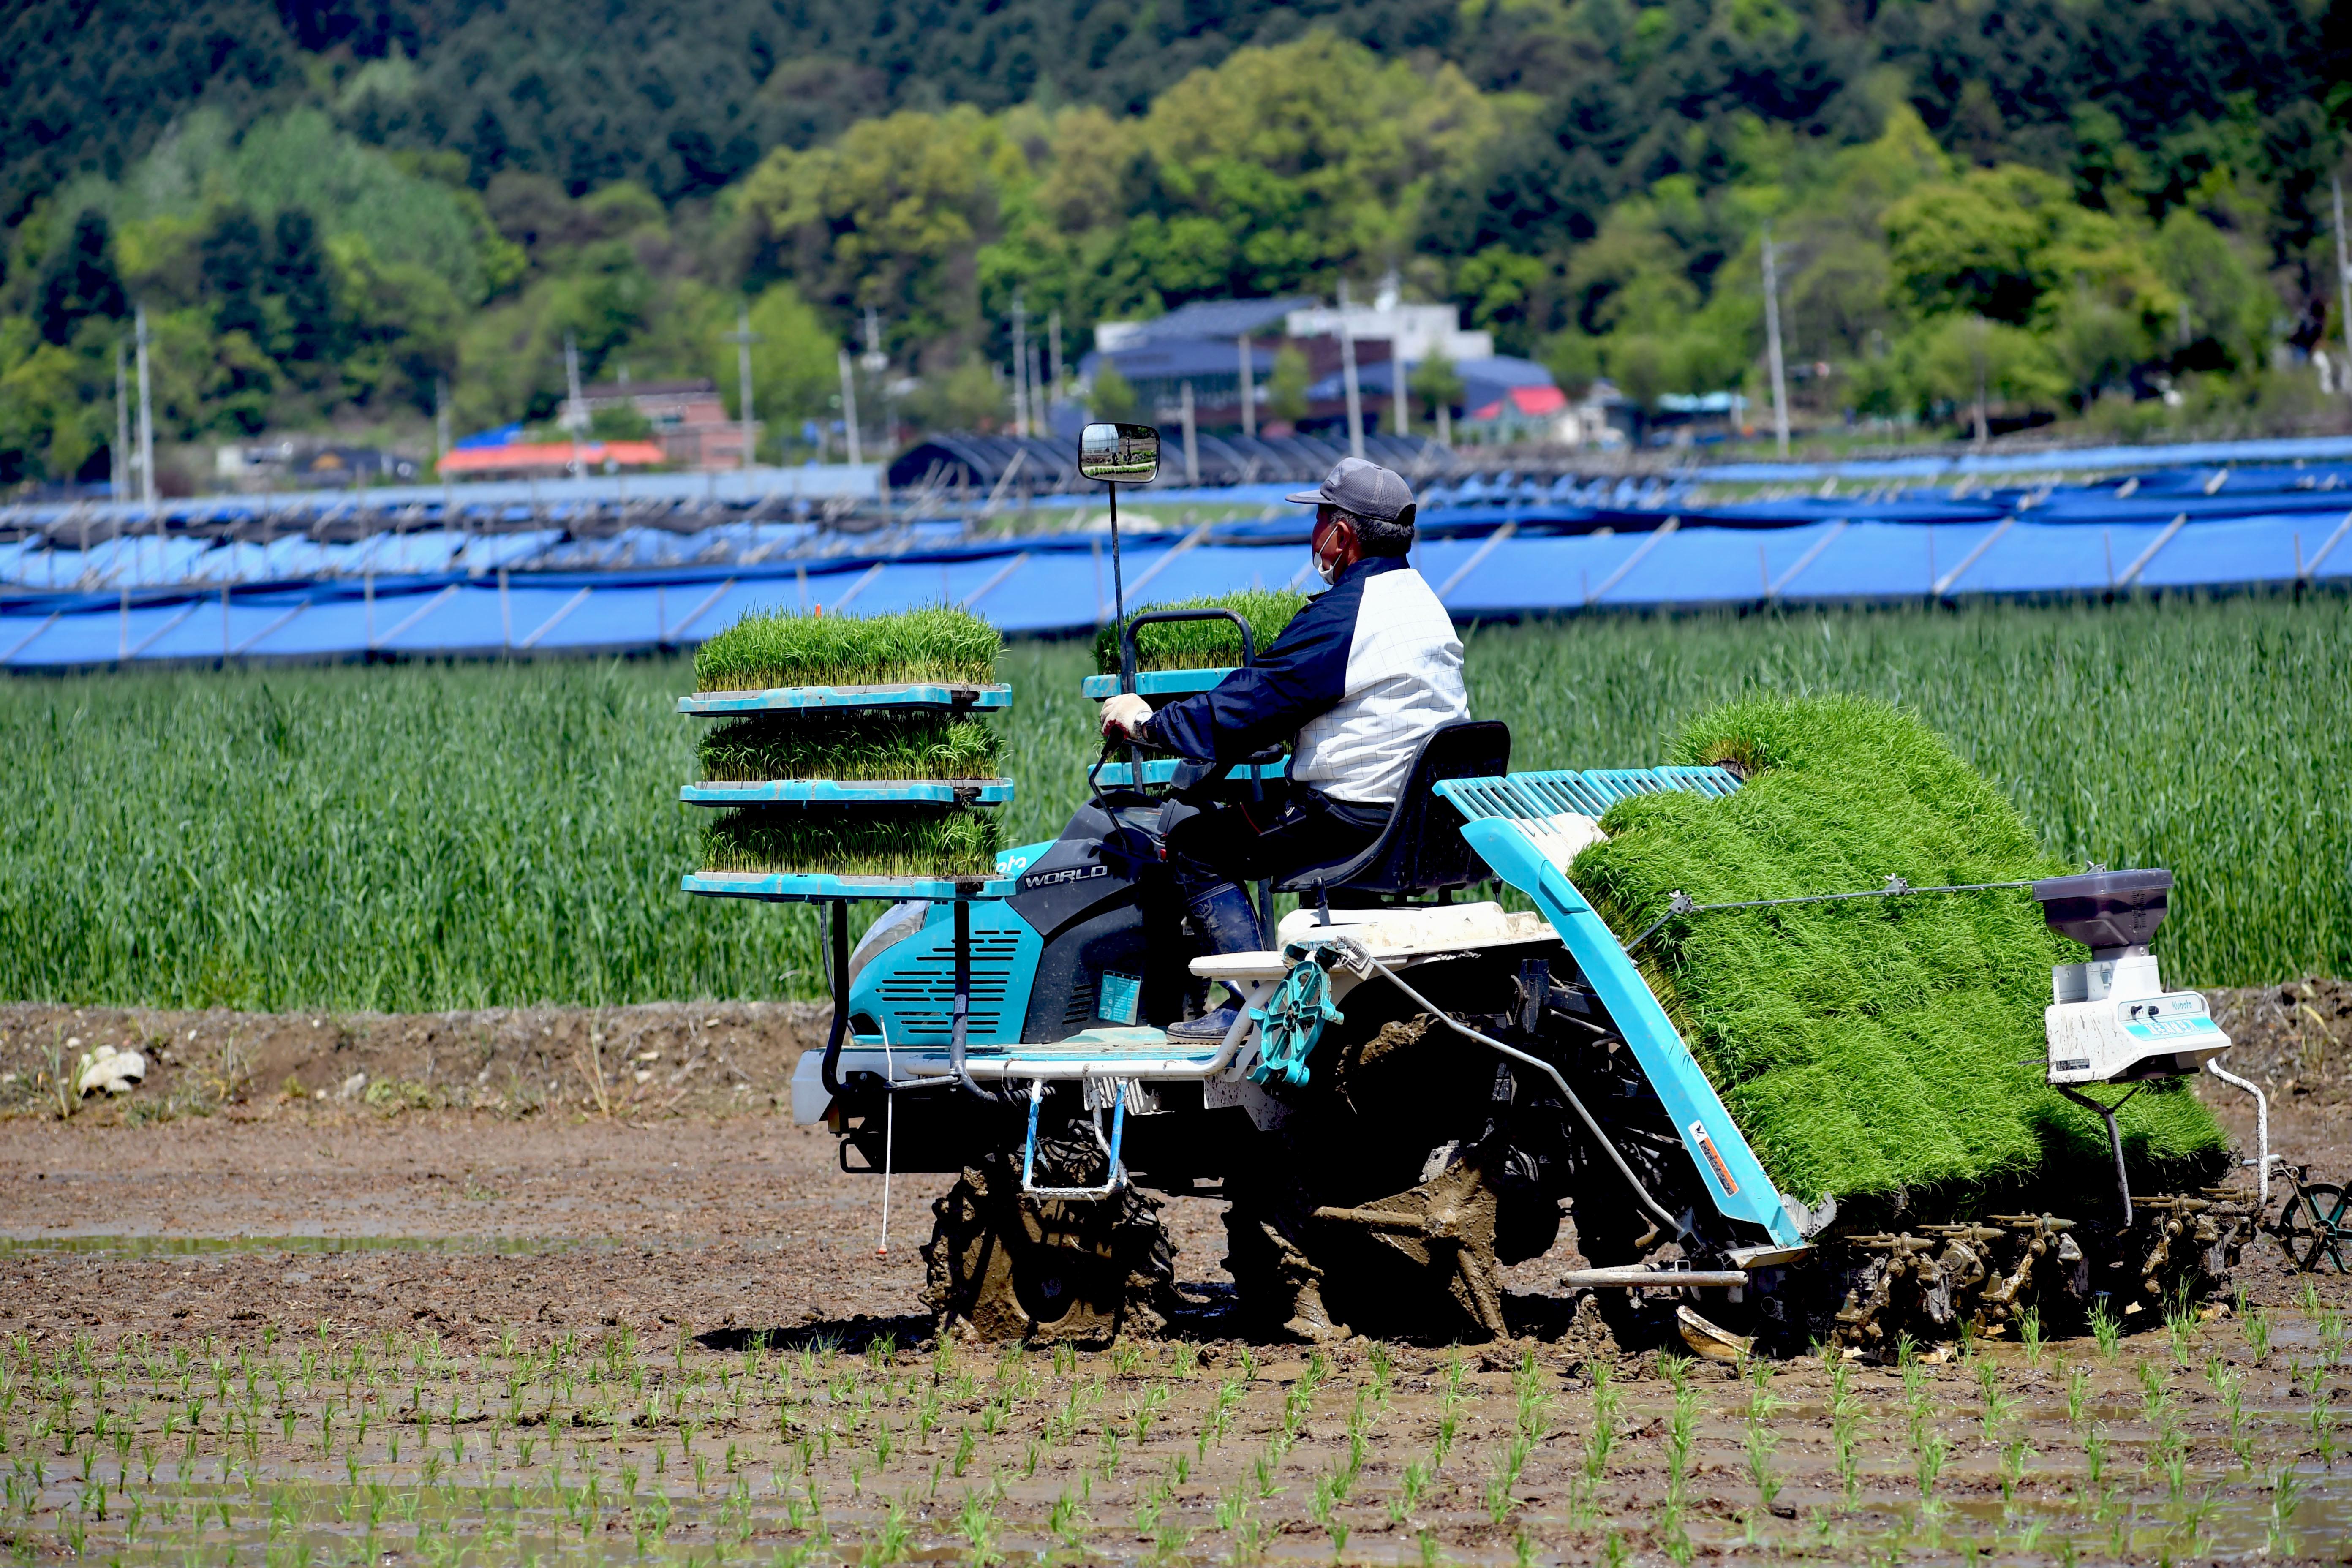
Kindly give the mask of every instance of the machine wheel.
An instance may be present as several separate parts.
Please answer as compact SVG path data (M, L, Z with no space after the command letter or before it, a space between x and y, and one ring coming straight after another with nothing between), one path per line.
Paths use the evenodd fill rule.
M1039 1200L1022 1196L1018 1155L996 1151L968 1168L934 1206L934 1236L922 1250L927 1268L926 1304L940 1317L940 1329L990 1341L1027 1340L1102 1344L1120 1335L1160 1333L1174 1302L1173 1249L1156 1201L1130 1186L1099 1201ZM1075 1127L1039 1141L1038 1184L1076 1186L1102 1181L1103 1152L1083 1129Z
M1339 1205L1321 1204L1305 1185L1279 1171L1297 1164L1276 1157L1245 1181L1234 1182L1226 1220L1229 1247L1225 1261L1244 1306L1264 1325L1311 1341L1342 1337L1350 1331L1426 1334L1444 1339L1484 1340L1507 1336L1496 1240L1500 1186L1498 1150L1446 1148L1433 1154L1430 1178L1402 1191Z
M2275 1232L2294 1268L2302 1272L2315 1272L2325 1263L2332 1263L2337 1272L2352 1272L2352 1199L2337 1184L2297 1182L2276 1224Z

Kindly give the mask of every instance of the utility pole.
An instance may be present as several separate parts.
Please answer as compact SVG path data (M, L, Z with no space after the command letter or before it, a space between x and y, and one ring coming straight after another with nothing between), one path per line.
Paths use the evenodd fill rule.
M2335 234L2338 274L2342 331L2348 344L2352 344L2352 258L2347 258L2347 251L2341 177L2339 173L2330 175L2334 203ZM2352 348L2347 348L2347 362L2352 362ZM2339 378L2339 386L2345 383Z
M1041 438L1049 437L1051 431L1049 392L1043 373L1043 350L1039 344L1033 342L1028 347L1028 370L1033 431Z
M1021 292L1016 289L1012 302L1011 321L1013 369L1013 395L1014 416L1014 435L1025 438L1030 435L1027 387L1027 362L1025 338L1025 309Z
M436 380L436 468L452 448L452 415L450 405L450 386L447 375L438 375Z
M1790 451L1790 428L1778 294L1776 255L1768 220L1763 226L1762 267L1765 294L1768 350L1773 397L1776 441L1778 455L1785 458Z
M1393 433L1401 437L1409 434L1410 410L1406 363L1397 352L1402 346L1401 342L1391 342L1391 374L1392 388L1391 406Z
M845 348L838 351L838 363L848 463L856 465L862 462L861 445L856 399L853 358Z
M150 367L150 337L143 303L137 308L135 317L135 344L139 404L138 460L141 472L142 500L152 514L156 504Z
M739 390L739 413L741 427L742 456L740 467L747 471L753 466L756 435L751 351L752 344L763 341L762 335L753 333L750 328L747 306L739 306L739 327L734 332L722 334L723 341L733 342L738 346Z
M110 466L110 500L118 504L125 499L131 467L126 349L119 339L115 347L115 380L116 431Z
M1195 437L1195 409L1192 384L1189 379L1181 384L1180 410L1187 486L1198 487L1199 474Z
M563 423L571 436L572 447L571 473L577 479L583 472L580 437L588 421L582 389L575 334L566 331L565 351L568 398Z
M1343 279L1339 287L1339 316L1347 424L1350 455L1360 459L1365 455L1360 394L1350 317L1348 285Z
M1062 349L1060 311L1056 309L1049 313L1048 328L1050 387L1052 399L1058 400L1062 395L1065 370Z
M1240 423L1244 437L1255 437L1254 366L1250 337L1245 334L1237 339L1238 355L1238 384L1240 395Z

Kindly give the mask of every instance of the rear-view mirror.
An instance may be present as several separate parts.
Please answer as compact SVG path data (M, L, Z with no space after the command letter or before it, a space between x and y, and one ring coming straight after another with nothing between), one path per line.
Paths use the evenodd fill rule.
M1156 479L1160 437L1155 426L1106 423L1086 426L1079 440L1079 470L1087 479L1118 483L1144 484Z

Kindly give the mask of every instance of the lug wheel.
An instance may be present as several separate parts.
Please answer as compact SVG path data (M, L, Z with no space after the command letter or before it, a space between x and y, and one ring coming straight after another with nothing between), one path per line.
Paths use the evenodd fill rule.
M2292 1265L2301 1272L2315 1272L2323 1263L2331 1263L2337 1273L2352 1272L2352 1197L2338 1184L2326 1183L2298 1183L2282 1213L2275 1230Z
M941 1328L988 1341L1029 1340L1101 1344L1125 1333L1152 1334L1163 1331L1173 1299L1173 1250L1156 1201L1129 1186L1099 1200L1037 1199L1022 1195L1018 1158L1000 1151L970 1166L934 1206L934 1233L922 1250L927 1268L926 1302L940 1318ZM1037 1184L1077 1186L1101 1181L1102 1153L1088 1138L1066 1133L1039 1142Z

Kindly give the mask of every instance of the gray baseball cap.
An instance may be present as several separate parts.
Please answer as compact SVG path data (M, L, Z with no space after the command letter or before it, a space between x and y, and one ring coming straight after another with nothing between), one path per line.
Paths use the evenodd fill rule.
M1410 526L1416 507L1411 486L1396 472L1361 458L1350 457L1341 459L1327 475L1318 489L1287 494L1285 499L1290 502L1313 505L1330 504L1353 514L1379 521L1402 521Z

